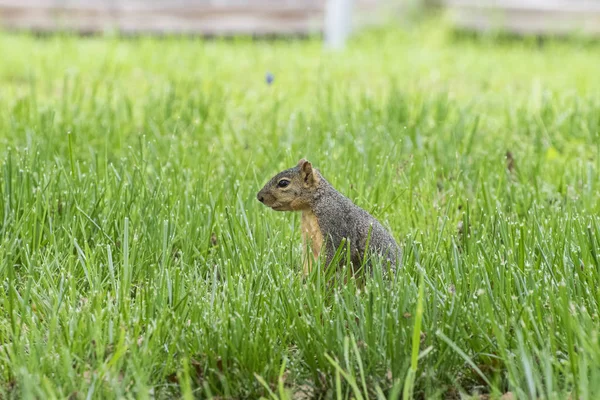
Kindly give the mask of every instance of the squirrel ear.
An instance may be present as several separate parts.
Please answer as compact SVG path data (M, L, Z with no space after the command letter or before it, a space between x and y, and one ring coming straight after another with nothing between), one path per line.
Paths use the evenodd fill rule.
M315 185L318 181L318 177L315 173L310 162L304 159L301 159L298 164L300 168L301 177L305 183L310 186Z

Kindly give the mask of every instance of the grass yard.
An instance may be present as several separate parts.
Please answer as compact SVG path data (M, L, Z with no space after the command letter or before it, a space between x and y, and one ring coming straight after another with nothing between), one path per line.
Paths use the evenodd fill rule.
M323 53L319 40L252 41L248 39L206 41L191 38L35 37L24 34L0 34L0 307L0 398L259 398L398 398L458 398L462 395L514 398L591 399L600 397L600 135L600 45L580 39L538 41L456 35L436 19L405 28L362 32L341 55ZM271 176L302 158L307 157L334 186L382 221L405 249L403 269L390 281L375 273L362 288L353 281L329 285L322 271L301 279L300 215L272 211L256 201L256 193ZM264 83L267 70L275 76L272 86Z

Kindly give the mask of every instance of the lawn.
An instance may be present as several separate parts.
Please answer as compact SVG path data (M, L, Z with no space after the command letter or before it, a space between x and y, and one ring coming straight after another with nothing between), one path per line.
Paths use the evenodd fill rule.
M360 32L339 55L323 52L319 39L259 41L239 39L76 37L0 33L0 306L0 398L259 398L398 398L458 398L462 394L498 398L508 392L515 398L598 398L600 394L599 310L600 306L600 45L583 39L539 40L457 34L436 19L414 25ZM302 158L307 157L336 188L382 221L404 248L404 267L389 280L377 272L365 282L330 280L321 269L302 279L300 215L274 212L256 201L256 193L271 176ZM267 71L275 76L271 86L264 81Z

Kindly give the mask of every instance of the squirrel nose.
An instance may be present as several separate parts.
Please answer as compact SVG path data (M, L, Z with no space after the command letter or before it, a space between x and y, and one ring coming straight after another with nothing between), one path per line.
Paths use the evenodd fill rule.
M264 198L260 193L257 195L257 199L262 203L264 203Z

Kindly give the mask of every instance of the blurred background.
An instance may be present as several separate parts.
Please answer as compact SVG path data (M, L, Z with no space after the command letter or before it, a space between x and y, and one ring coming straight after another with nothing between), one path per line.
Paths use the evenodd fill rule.
M569 34L575 32L590 34L600 34L600 0L594 0L144 0L0 0L0 27L12 30L30 30L38 32L50 32L60 30L74 31L85 34L112 31L131 34L139 33L213 35L306 35L323 34L327 44L333 47L343 46L344 41L350 33L366 26L393 22L400 18L410 18L423 11L434 10L443 12L457 28L476 31L501 30L517 34Z

